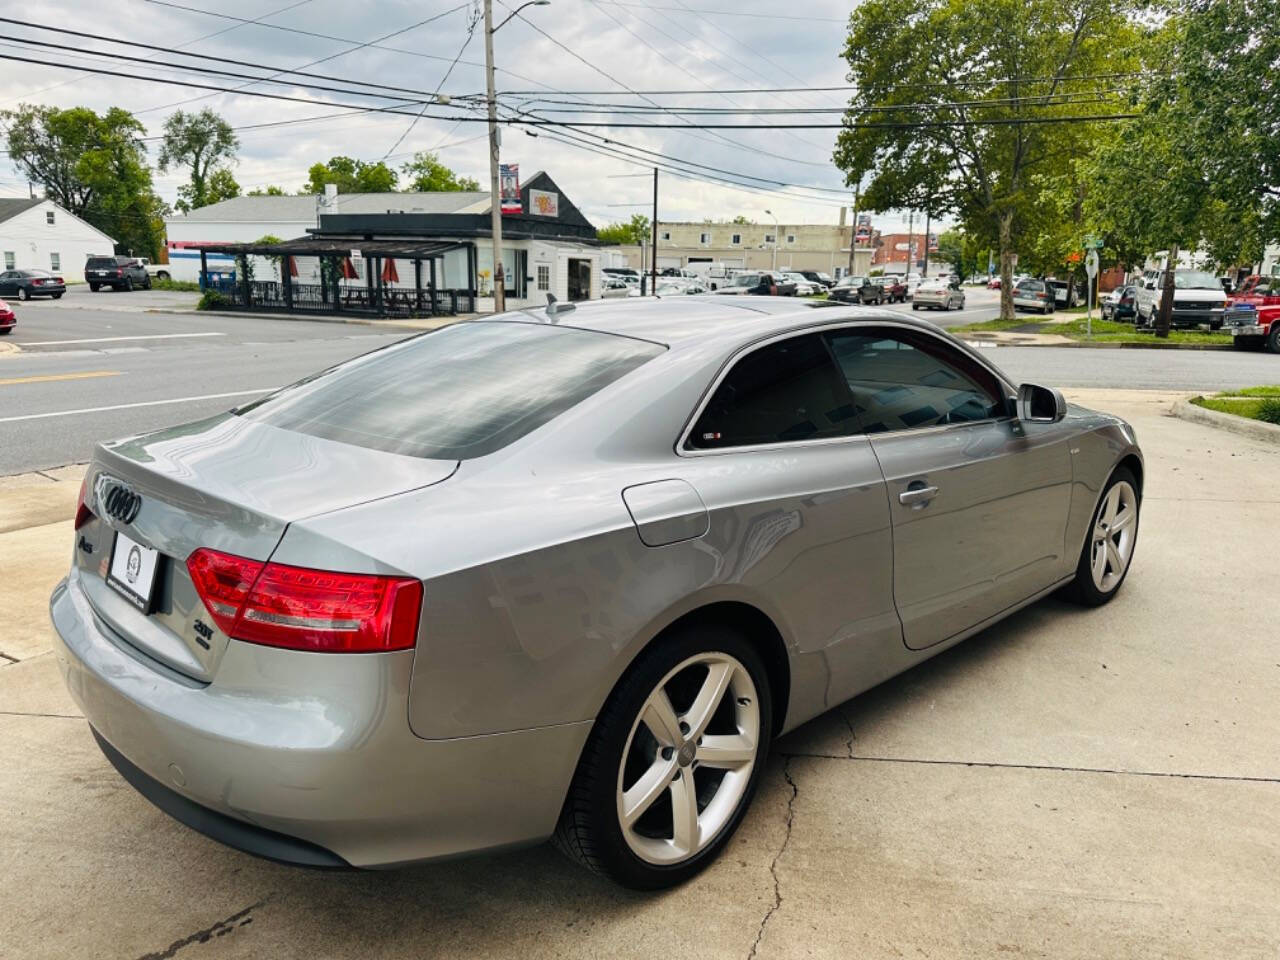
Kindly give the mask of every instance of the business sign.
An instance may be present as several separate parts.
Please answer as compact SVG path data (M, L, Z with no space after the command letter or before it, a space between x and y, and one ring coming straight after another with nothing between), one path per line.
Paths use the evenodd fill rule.
M858 226L861 227L865 226L869 228L871 223L871 214L859 214L857 221Z
M502 214L518 214L522 212L522 205L519 187L519 164L499 164L500 208Z
M536 190L530 190L529 194L530 204L530 214L547 217L558 217L558 193Z
M938 238L937 234L930 233L928 236L928 248L930 252L935 252L939 249L938 244Z

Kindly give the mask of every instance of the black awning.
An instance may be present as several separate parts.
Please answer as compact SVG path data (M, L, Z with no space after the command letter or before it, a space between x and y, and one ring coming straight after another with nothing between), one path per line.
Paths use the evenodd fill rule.
M278 243L183 244L186 248L231 255L286 256L349 256L353 250L358 250L364 258L376 257L411 259L428 259L468 245L458 241L375 240L352 238L305 237Z

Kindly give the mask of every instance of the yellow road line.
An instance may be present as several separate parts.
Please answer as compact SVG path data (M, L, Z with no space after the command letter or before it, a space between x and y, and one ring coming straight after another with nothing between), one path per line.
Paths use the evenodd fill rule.
M106 377L120 375L122 371L89 371L72 373L41 375L17 378L0 379L0 386L45 382L51 382Z

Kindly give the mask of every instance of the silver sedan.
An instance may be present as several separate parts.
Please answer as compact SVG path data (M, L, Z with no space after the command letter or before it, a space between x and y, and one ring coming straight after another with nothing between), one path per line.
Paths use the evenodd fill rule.
M963 309L965 305L965 292L960 289L939 281L929 281L921 284L916 290L913 297L913 310L918 310L923 307L946 310L957 309Z
M1067 405L1056 390L1012 383L981 355L932 326L896 314L777 300L699 297L552 306L459 324L364 355L224 415L99 446L88 469L75 519L72 569L50 599L58 664L101 749L129 783L172 816L232 846L283 861L319 866L386 866L554 839L572 858L625 885L648 889L676 884L705 867L728 843L763 776L770 740L1058 589L1091 606L1114 598L1134 556L1144 469L1132 429L1120 419Z

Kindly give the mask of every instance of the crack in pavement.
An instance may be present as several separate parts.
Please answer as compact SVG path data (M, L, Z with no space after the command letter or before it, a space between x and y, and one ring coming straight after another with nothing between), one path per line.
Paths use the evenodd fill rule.
M17 658L0 651L0 658L8 661L12 663L17 663L22 662Z
M84 719L83 715L71 715L55 713L1 710L0 715L9 716L17 716L55 718L75 719L80 720Z
M253 922L252 912L267 903L271 897L266 897L240 911L188 936L175 941L162 951L144 954L139 960L169 960L185 947L197 943L206 943L215 938L223 936Z
M977 761L855 755L843 756L832 754L797 752L789 752L782 755L787 758L800 757L829 760L964 767L979 767L997 769L1012 769L1141 777L1280 784L1280 777L1150 771L1063 765Z
M783 841L770 866L770 871L774 884L774 902L762 918L754 941L748 955L748 960L754 960L769 921L782 905L780 882L777 871L778 863L788 847L791 838L794 820L794 807L798 794L798 787L790 772L790 754L783 754L784 759L783 774L786 781L791 786L791 795L788 801L785 833Z
M848 759L854 759L853 743L856 738L853 726L844 708L843 703L836 708L838 713L848 730L849 736L845 742Z

